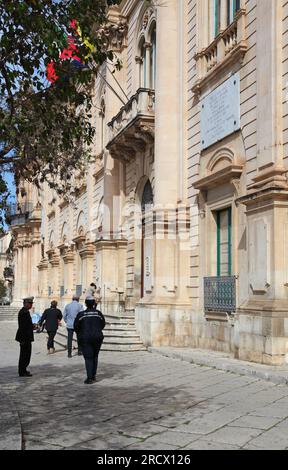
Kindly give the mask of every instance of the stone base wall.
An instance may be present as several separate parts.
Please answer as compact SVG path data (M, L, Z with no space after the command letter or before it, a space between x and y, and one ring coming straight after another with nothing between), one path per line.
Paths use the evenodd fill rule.
M137 305L135 311L135 322L142 341L147 346L166 346L199 348L230 353L241 360L271 365L283 365L288 363L288 318L281 316L265 316L253 314L237 314L232 321L205 320L203 312L196 313L185 307L181 309L171 305L163 306L153 306Z
M273 315L271 313L266 316L251 313L239 314L239 359L271 365L283 365L288 363L288 319L274 312Z
M216 350L236 354L237 349L235 327L232 323L220 321L208 321L204 318L203 313L194 312L187 308L176 308L173 305L160 307L159 306L151 307L152 306L137 305L135 311L135 319L136 327L140 335L141 339L146 346L164 346L187 347Z

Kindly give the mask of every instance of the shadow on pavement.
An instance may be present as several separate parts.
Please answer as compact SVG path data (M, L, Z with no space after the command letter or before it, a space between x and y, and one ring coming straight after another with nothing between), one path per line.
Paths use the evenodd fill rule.
M10 390L10 396L19 414L22 430L24 448L31 448L31 443L36 443L37 448L71 448L82 445L86 448L116 448L121 449L132 443L142 442L148 429L152 427L152 431L163 432L169 428L173 429L173 422L167 427L158 428L162 420L185 412L195 409L204 411L207 404L203 401L194 399L188 387L164 387L144 380L130 364L99 363L97 382L92 385L84 385L85 371L84 364L73 364L69 362L65 365L45 364L32 366L33 378L18 378L17 367L0 368L1 388ZM178 417L177 423L181 422Z

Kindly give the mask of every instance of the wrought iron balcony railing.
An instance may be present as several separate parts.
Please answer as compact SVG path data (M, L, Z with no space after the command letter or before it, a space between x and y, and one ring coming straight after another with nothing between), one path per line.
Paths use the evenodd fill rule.
M236 311L236 276L229 276L225 277L204 277L204 308L205 312L215 312L232 313Z
M9 205L7 209L6 215L7 221L10 225L16 225L25 224L25 223L29 218L30 214L33 212L34 206L33 202L29 201L28 201L24 203L14 203Z

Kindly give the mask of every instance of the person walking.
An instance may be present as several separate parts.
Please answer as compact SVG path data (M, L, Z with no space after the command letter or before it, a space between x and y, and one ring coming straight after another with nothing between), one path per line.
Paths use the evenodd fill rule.
M74 322L74 328L78 335L78 340L81 345L82 350L85 361L85 365L87 374L87 379L83 382L86 384L91 384L96 381L96 377L98 362L98 356L104 338L102 330L105 328L105 319L101 311L96 309L97 304L95 303L95 299L91 296L87 296L85 300L86 310L78 313Z
M88 296L92 296L95 300L96 304L99 304L101 301L101 290L99 286L98 289L95 283L91 283L88 289L87 290L86 297Z
M68 358L72 358L72 343L74 331L74 321L76 317L79 312L84 310L83 305L79 303L79 296L73 294L72 302L65 306L63 314L63 318L66 324L67 332L67 340ZM78 355L82 355L81 347L78 341L78 336L77 335L78 351Z
M57 307L57 301L51 301L51 307L45 310L40 320L39 324L40 328L45 321L45 327L48 334L48 338L47 345L48 354L51 354L55 352L54 343L54 338L57 332L58 326L62 318L62 313Z
M26 369L29 365L31 357L32 347L32 342L34 341L33 326L32 319L29 311L33 305L34 297L27 297L23 299L23 306L20 310L18 314L18 329L16 335L15 340L20 343L20 353L18 367L18 372L20 377L32 377L32 374Z

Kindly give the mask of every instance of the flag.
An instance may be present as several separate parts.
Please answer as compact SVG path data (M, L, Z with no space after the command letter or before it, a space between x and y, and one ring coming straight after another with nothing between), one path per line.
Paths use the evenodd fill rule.
M67 37L67 47L63 49L59 56L60 60L70 60L74 67L85 67L80 58L77 54L78 50L76 43L75 45L76 40L75 36L72 34ZM77 26L77 21L73 19L70 23L71 29L77 34L85 45L90 51L86 57L87 58L90 56L94 49L94 47L88 39L82 37L82 32L79 26ZM55 62L51 61L46 68L46 74L47 80L51 82L51 83L55 83L59 78L56 73L55 68Z

